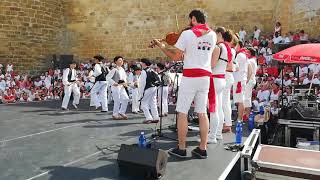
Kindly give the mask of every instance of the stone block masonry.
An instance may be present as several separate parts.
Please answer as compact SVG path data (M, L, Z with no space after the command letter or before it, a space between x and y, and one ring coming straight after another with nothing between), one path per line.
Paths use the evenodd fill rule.
M208 21L211 26L224 26L238 31L243 25L250 36L256 24L263 32L268 34L272 33L275 21L280 21L283 25L284 32L294 29L304 29L313 36L316 36L320 26L318 13L320 5L312 4L314 14L310 14L310 7L302 7L299 0L0 0L0 63L13 62L16 68L22 71L34 71L46 69L50 66L49 61L52 54L73 54L77 60L85 60L98 53L104 54L110 59L117 55L122 55L127 59L133 59L145 57L154 58L165 56L158 50L147 48L151 38L163 38L167 32L178 30L177 23L180 29L186 27L188 23L187 15L193 8L201 8L208 12Z

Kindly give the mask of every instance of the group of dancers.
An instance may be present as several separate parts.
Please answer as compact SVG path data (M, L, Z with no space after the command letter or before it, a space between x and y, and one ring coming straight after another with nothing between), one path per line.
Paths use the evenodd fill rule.
M115 67L110 70L104 66L103 62L105 59L101 54L93 57L95 60L95 64L93 70L89 74L88 78L93 84L90 93L91 98L90 102L90 106L94 106L96 110L101 108L101 112L108 112L108 89L110 89L113 101L113 112L112 117L116 120L124 120L128 119L126 113L129 101L129 97L128 93L130 90L132 97L132 112L138 114L142 108L145 118L144 123L158 123L160 119L158 109L158 99L162 104L162 116L168 116L168 86L171 84L169 75L165 71L165 66L158 62L156 71L150 68L152 64L149 59L141 59L140 65L135 65L131 66L131 71L128 76L123 67L123 56L115 56L114 61ZM80 89L77 83L76 74L76 62L71 62L68 69L67 67L63 72L64 96L62 104L62 110L67 110L71 94L73 92L73 100L72 105L76 110L79 103L80 95Z
M188 128L187 114L192 104L194 104L194 111L198 113L200 132L200 145L192 151L192 154L201 158L207 158L207 144L215 143L219 140L223 140L222 132L231 132L232 121L231 116L231 92L233 92L233 101L237 104L238 110L237 121L244 121L251 109L251 102L252 90L256 83L255 78L257 67L256 56L256 52L254 48L244 48L243 43L239 40L239 36L230 30L223 27L219 27L212 29L206 22L206 15L202 10L196 9L189 13L190 29L183 31L180 36L175 45L169 47L162 41L158 39L153 39L150 46L157 47L172 60L179 61L183 60L183 75L180 83L176 107L177 114L178 146L169 150L169 154L182 158L187 157L186 146L186 136ZM159 84L156 83L166 78L159 78L159 74L163 77L165 73L161 72L164 68L163 64L158 64L159 72L155 73L150 67L151 63L148 59L141 59L141 68L137 67L133 68L134 73L132 77L128 78L123 68L123 58L120 56L114 58L115 68L110 71L101 63L104 58L100 56L95 56L96 63L92 74L95 79L95 83L91 91L91 98L97 108L101 106L103 111L107 111L107 85L111 85L112 96L114 101L113 116L114 119L128 119L125 114L129 99L125 88L132 88L134 96L132 104L134 112L139 112L139 105L144 112L145 118L144 123L156 123L160 120L157 105L157 90L159 93ZM69 69L64 71L63 80L65 87L65 96L63 102L62 108L66 108L72 90L75 97L72 105L76 107L79 102L79 90L75 88L75 77L74 64L71 64ZM160 90L163 94L163 116L168 113L167 105L168 95L168 84L162 84ZM210 114L210 122L207 114L208 110Z
M231 132L232 121L231 118L231 92L233 92L233 101L237 104L238 110L237 121L241 121L245 120L251 108L251 102L252 90L255 85L255 75L257 69L256 52L254 48L243 48L243 42L239 41L239 36L230 30L223 27L218 27L212 30L206 22L206 14L201 10L195 9L189 14L190 28L182 32L174 47L169 47L159 39L153 39L152 44L156 46L172 60L183 60L184 64L183 69L183 74L178 93L178 98L176 108L178 115L177 125L178 129L178 146L169 150L169 154L182 158L187 157L186 146L186 136L188 128L187 114L192 103L194 103L195 110L198 114L200 131L200 143L198 147L192 150L192 154L201 158L207 158L207 144L214 143L222 139L222 132ZM210 113L210 123L207 114L207 109Z

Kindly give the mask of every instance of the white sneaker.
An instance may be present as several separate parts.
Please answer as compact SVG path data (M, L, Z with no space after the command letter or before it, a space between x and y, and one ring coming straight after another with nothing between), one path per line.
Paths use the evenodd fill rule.
M208 140L207 144L217 144L217 138L208 138Z
M72 104L75 109L79 109L78 108L76 104Z

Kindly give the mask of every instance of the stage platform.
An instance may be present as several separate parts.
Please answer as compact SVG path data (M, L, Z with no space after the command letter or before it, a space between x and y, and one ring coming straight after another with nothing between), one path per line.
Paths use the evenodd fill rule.
M22 180L26 179L31 180L35 179L48 180L106 180L129 179L131 178L120 178L116 162L118 149L120 144L130 144L137 143L137 139L141 131L143 131L150 135L156 127L152 124L148 125L142 124L143 118L143 114L135 115L128 113L129 120L112 120L111 113L105 113L90 111L88 104L88 100L81 100L80 107L78 111L71 110L62 114L59 110L60 101L52 101L5 105L0 105L0 180ZM237 153L224 150L224 143L231 143L234 139L234 134L228 134L224 136L224 140L215 145L209 145L208 150L209 158L205 160L196 159L192 157L190 152L197 144L197 132L189 132L188 136L188 152L189 158L182 161L173 157L169 157L165 176L161 179L170 180L193 180L197 179L206 180L218 179L232 161L237 159ZM170 140L162 139L157 142L156 146L165 150L175 146L176 142ZM164 128L173 123L174 116L170 113L169 117L164 118ZM164 130L165 134L172 137L176 137L175 133L169 130Z

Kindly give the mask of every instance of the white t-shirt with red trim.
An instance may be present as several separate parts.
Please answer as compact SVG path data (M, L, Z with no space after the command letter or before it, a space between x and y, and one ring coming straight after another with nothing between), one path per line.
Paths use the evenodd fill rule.
M198 37L194 34L192 30L185 30L187 31L183 31L176 44L174 46L184 52L184 64L183 68L186 69L193 69L198 68L211 72L211 57L217 41L216 33L212 31L202 36Z
M239 66L239 71L234 72L234 76L235 82L246 81L247 79L248 63L247 56L243 53L238 53L235 59L235 60Z

